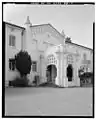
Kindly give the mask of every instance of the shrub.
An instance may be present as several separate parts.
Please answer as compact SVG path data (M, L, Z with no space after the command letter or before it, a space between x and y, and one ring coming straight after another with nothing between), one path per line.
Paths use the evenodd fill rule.
M39 77L40 76L36 75L35 74L33 83L37 85L39 82Z
M81 75L80 76L81 83L89 83L93 83L93 73L91 72L86 72ZM86 81L87 82L85 82L85 81ZM90 81L91 82L89 82L89 81Z
M81 76L80 74L80 78L92 78L93 77L93 73L89 72L87 72L83 73Z
M17 69L20 73L21 77L25 76L29 73L30 73L31 68L31 64L32 64L30 55L25 51L20 51L16 56L15 54L16 66Z
M30 81L26 78L28 77L21 77L23 78L16 77L13 81L9 81L9 86L20 87L27 87L29 82Z

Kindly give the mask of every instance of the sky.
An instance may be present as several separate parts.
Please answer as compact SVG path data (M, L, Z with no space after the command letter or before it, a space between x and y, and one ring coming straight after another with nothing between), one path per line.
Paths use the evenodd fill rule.
M76 43L77 44L85 46L91 48L93 48L93 22L95 22L95 6L93 5L37 5L31 4L33 5L27 4L4 4L3 9L3 20L7 22L8 22L21 26L25 27L25 23L28 15L32 24L32 25L45 24L49 23L53 25L60 33L64 30L65 35L71 37L72 42Z

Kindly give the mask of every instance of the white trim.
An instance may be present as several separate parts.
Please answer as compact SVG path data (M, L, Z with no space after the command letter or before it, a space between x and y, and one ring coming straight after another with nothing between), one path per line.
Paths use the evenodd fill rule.
M47 41L44 41L43 44L49 44L55 46L56 46L56 45Z

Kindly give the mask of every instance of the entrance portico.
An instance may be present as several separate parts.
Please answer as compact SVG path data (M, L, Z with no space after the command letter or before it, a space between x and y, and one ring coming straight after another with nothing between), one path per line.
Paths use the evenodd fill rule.
M78 75L78 62L76 63L77 56L76 53L72 52L72 53L67 51L66 48L64 52L63 51L63 46L61 45L57 45L59 46L55 46L48 48L46 52L45 53L45 57L47 62L46 66L47 66L46 68L48 76L46 76L47 81L51 81L57 85L61 87L76 86L80 86L80 83Z

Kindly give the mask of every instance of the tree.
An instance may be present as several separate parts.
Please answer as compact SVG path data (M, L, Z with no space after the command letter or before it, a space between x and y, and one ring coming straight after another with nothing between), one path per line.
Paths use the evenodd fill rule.
M28 52L24 51L20 51L16 56L15 54L16 66L17 69L20 73L21 77L26 76L29 72L30 74L31 67L31 63L32 65L30 54L29 56Z

